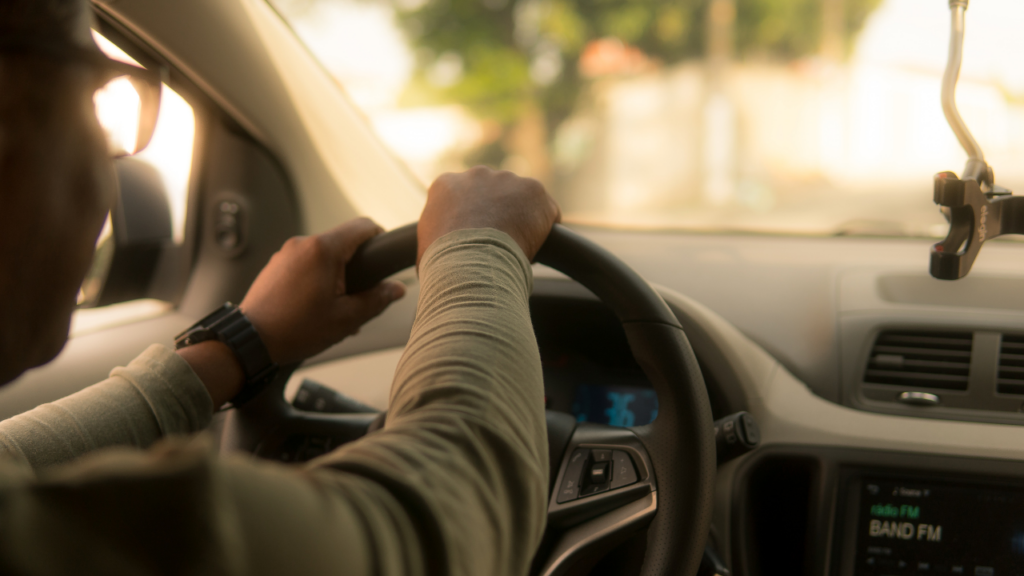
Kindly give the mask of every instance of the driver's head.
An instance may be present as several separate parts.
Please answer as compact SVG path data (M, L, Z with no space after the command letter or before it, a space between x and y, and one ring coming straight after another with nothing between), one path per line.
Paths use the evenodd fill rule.
M90 264L96 240L116 193L116 182L104 134L97 121L92 98L98 82L99 72L84 64L65 61L51 54L0 49L0 383L7 383L27 369L51 361L65 344L77 293ZM89 30L89 8L87 2L76 0L0 0L0 38L28 37L54 43L71 43L95 49Z

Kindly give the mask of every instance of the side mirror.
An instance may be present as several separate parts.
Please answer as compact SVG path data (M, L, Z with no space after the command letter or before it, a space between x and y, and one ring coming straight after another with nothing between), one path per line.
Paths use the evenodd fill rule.
M173 246L171 214L167 195L162 178L157 170L146 162L129 157L114 161L120 187L119 197L111 213L112 235L112 246L98 247L96 260L109 259L109 266L104 262L98 262L107 269L100 279L101 286L91 303L95 307L148 297L151 291L151 284L165 249Z

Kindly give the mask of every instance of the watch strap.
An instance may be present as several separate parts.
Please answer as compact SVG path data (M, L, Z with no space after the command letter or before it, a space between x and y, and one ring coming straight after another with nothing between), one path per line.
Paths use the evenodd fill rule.
M233 353L239 362L245 376L245 384L241 392L231 400L232 405L237 406L254 397L273 376L279 368L271 359L269 353L255 328L238 307L230 303L225 304L176 337L176 350L208 340L218 340L224 343Z

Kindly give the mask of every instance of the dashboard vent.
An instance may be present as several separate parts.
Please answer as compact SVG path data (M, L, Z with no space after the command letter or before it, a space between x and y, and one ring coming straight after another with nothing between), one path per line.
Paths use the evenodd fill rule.
M879 334L872 349L864 379L866 383L889 385L917 388L936 388L950 390L967 390L973 335L968 332L884 331ZM1020 377L1024 377L1023 367Z
M1003 334L1001 343L997 387L997 392L1007 394L1024 394L1024 335L1015 335Z

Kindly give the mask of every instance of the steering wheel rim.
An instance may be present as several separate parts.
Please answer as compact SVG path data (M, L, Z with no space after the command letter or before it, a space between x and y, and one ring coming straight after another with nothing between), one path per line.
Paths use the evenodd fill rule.
M656 482L649 483L656 493L657 511L648 529L646 552L641 572L642 576L662 576L697 573L710 527L716 463L712 418L708 396L695 356L679 322L659 294L633 270L605 249L556 223L536 257L536 261L560 271L593 292L621 321L632 353L654 387L659 403L658 417L651 424L631 429L648 453ZM417 249L416 224L410 224L378 236L361 246L346 267L347 292L353 293L365 290L387 277L415 264ZM264 394L233 412L225 426L226 445L253 448L268 432L267 419L283 419L288 410L279 394ZM282 390L286 375L274 383Z

